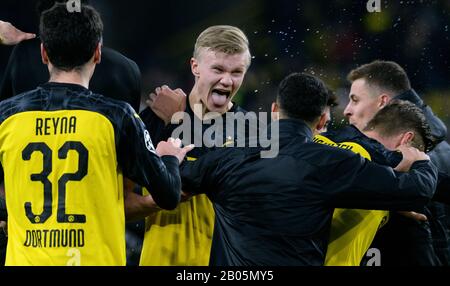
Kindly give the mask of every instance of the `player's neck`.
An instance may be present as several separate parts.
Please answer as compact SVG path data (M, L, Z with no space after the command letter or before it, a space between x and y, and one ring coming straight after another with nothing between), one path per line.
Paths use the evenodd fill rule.
M66 71L57 70L59 71L52 72L50 76L50 82L60 83L64 83L80 85L88 89L89 85L90 77L82 73L76 71L64 72Z
M188 102L192 111L194 112L195 116L199 118L203 118L203 116L207 111L206 105L201 101L201 98L195 90L196 89L193 89L190 94L188 98ZM201 106L201 108L198 108L198 106Z

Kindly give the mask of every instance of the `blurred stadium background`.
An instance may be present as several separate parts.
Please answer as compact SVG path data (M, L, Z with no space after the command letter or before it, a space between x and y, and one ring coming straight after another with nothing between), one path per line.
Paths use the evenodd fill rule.
M133 59L141 69L144 95L163 83L189 91L193 83L189 63L196 37L207 26L219 24L236 25L245 31L249 38L253 57L253 62L243 87L237 97L237 101L250 111L268 111L277 85L284 76L293 71L304 71L321 77L339 96L340 104L335 113L336 125L343 123L342 110L346 106L349 86L345 79L346 75L352 68L376 59L394 60L405 68L415 89L444 121L450 127L450 77L449 67L450 57L450 0L428 0L417 1L381 0L382 13L369 13L366 8L367 0L342 0L328 1L306 0L238 0L216 1L197 0L193 1L172 0L158 1L130 0L90 0L91 4L101 12L105 24L104 43ZM1 0L0 19L12 22L22 30L36 32L38 19L35 15L34 0ZM0 78L3 73L12 48L0 46Z

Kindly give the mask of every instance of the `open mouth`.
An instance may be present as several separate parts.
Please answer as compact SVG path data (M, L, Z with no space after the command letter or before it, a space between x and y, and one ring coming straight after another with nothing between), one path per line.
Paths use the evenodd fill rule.
M231 93L231 91L217 89L213 89L211 92L211 98L214 105L218 106L222 106L226 104L229 97L230 97Z

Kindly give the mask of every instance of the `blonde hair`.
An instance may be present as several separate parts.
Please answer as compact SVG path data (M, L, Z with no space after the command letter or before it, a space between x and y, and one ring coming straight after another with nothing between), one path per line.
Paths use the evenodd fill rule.
M201 33L197 39L194 50L194 58L198 59L201 52L204 49L210 50L216 52L222 52L231 55L243 53L248 51L248 65L250 65L251 57L249 47L249 42L246 36L243 31L238 28L233 26L223 25L219 25L215 26L212 26L208 28Z

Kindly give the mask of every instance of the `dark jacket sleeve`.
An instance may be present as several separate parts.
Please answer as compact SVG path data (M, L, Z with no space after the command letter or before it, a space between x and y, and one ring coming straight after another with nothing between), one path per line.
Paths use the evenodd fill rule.
M437 188L435 194L433 198L433 201L435 201L443 203L450 205L450 177L449 175L442 172L439 172L438 177L438 183Z
M18 48L16 47L15 47L12 52L9 58L7 66L5 70L3 79L1 83L0 90L0 101L7 99L13 96L13 90L12 75L12 71L14 64L14 60L16 57L15 55Z
M443 122L435 115L430 107L424 103L424 102L415 91L411 89L395 97L395 99L404 100L410 101L420 108L423 112L429 125L430 125L432 135L436 138L436 143L441 142L446 139L447 133L447 128Z
M144 125L136 113L133 115L133 109L129 105L129 113L125 116L121 130L119 145L118 158L119 163L123 170L124 176L141 185L147 188L155 201L161 208L168 209L174 209L179 202L181 191L181 181L179 171L178 159L173 156L165 156L161 158L157 155L150 136Z
M397 173L392 168L376 164L365 159L357 155L353 155L328 166L328 171L322 170L322 174L332 174L328 178L323 175L322 177L325 196L329 205L333 207L363 209L406 210L412 210L423 206L431 199L436 189L437 179L437 168L429 161L419 161L414 163L409 173Z
M432 151L428 153L433 163L437 166L439 171L447 174L450 175L450 144L445 141L444 141L440 143L439 143Z
M163 140L167 140L166 136L167 130L168 127L166 127L164 121L157 116L151 109L150 107L146 107L140 114L140 116L150 134L151 138L153 139L155 143L158 143Z
M180 167L180 171L182 182L182 188L184 192L191 194L197 194L204 193L208 195L212 195L209 192L213 190L217 191L216 187L219 181L220 176L219 171L219 167L223 158L234 159L239 158L235 155L239 152L238 148L220 148L212 151L194 161L185 161Z

